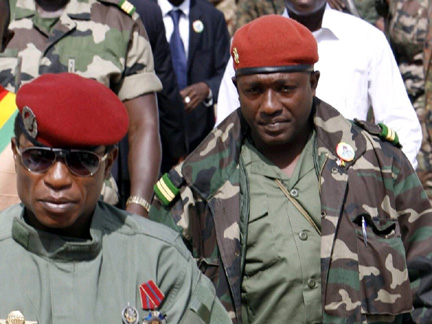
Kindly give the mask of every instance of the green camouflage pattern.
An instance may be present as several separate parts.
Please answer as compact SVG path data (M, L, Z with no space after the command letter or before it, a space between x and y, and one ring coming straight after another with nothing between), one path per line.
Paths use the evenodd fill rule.
M25 83L42 74L66 72L76 73L85 77L95 79L112 89L122 101L135 98L146 93L161 90L161 84L154 71L152 52L144 26L136 13L128 14L119 7L119 0L70 0L60 17L51 28L47 27L46 20L40 18L36 12L34 0L17 0L13 14L15 18L10 27L16 34L8 45L9 60L13 59L13 52L17 52L15 68L9 63L10 68L0 70L0 84L12 92L20 86L15 79L16 71L20 70L20 78L18 82Z
M431 200L432 199L432 20L429 18L425 44L424 53L425 82L425 106L423 118L424 122L423 140L429 145L425 145L424 154L425 156L423 160L425 165L424 170L430 170L431 172L423 172L420 177L425 188ZM432 1L429 1L428 6L428 17L432 17Z
M219 10L224 14L225 19L230 36L233 36L235 27L235 21L237 9L237 4L235 0L211 0L210 2Z
M397 61L409 95L413 103L424 91L423 51L427 28L427 0L391 0L389 3L389 14L386 28L389 39Z
M388 37L394 53L409 96L420 122L423 138L421 147L417 157L418 162L417 173L430 199L432 199L432 166L431 162L432 152L432 144L430 131L431 123L431 115L430 111L426 106L426 96L427 96L424 67L425 59L424 46L425 46L428 23L428 0L391 0L389 3L389 14L386 28Z
M321 218L322 241L321 248L321 262L323 305L323 323L410 323L411 317L415 323L430 323L432 302L430 295L432 262L432 207L413 169L403 153L391 143L382 141L377 135L382 131L378 126L361 122L353 123L346 120L332 107L316 99L313 120L316 129L319 163L319 177L322 209ZM241 283L248 219L248 186L243 167L240 162L240 150L248 130L238 109L214 130L191 155L169 173L170 180L180 189L180 194L166 207L155 197L150 213L152 219L163 223L180 232L202 271L214 282L218 295L235 323L241 323ZM342 141L354 148L355 156L353 161L341 164L336 153L336 147ZM364 242L361 223L363 216L367 222L367 246Z
M259 17L264 15L275 14L281 15L285 8L284 1L280 0L238 0L237 5L237 9L235 27L234 31L249 22Z

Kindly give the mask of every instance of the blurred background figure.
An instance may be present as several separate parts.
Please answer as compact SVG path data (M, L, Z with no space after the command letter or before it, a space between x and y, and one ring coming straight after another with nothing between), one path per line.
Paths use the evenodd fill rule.
M185 122L187 142L189 152L195 148L213 128L215 122L214 105L217 99L222 75L229 58L229 35L223 14L208 1L194 0L157 0L162 11L166 32L166 37L170 44L173 61L173 65L177 78L178 85L185 109Z

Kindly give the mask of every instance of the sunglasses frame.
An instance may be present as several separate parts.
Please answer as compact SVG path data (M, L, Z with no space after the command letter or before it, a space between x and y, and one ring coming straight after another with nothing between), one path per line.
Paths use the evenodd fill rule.
M45 173L61 158L68 169L73 175L80 177L89 177L94 175L99 170L101 162L103 162L107 159L109 151L102 156L93 151L86 150L70 149L62 149L58 148L42 147L34 146L20 149L17 144L16 148L17 152L20 157L20 162L23 167L30 172L35 173ZM78 174L72 170L68 162L67 156L71 153L76 153L80 152L88 154L92 154L98 158L98 164L96 169L94 172L90 172L88 175L84 175ZM32 170L25 165L24 165L22 157L23 153L30 150L36 150L49 151L55 153L55 158L51 165L47 168L41 171L36 171Z

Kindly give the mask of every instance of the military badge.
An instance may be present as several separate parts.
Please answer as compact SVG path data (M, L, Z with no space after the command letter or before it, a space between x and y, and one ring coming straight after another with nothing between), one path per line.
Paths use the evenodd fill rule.
M33 112L28 106L24 106L22 112L22 118L25 129L31 137L36 138L38 133L38 127L35 114Z
M136 308L132 306L131 307L129 303L128 304L122 311L122 320L124 324L138 324L139 320L139 314Z
M144 283L139 286L139 290L142 304L142 308L145 310L150 310L149 315L143 320L143 324L166 324L166 320L165 316L161 314L158 310L158 308L163 301L165 297L164 295L157 285L151 280L145 283Z
M167 324L166 319L160 312L156 311L150 311L149 315L146 317L144 319L142 323L143 324Z
M130 3L129 1L125 0L121 0L118 5L123 11L130 15L132 15L136 10L135 6Z
M35 321L25 321L25 319L23 315L20 311L15 310L15 311L10 312L5 320L0 319L0 324L37 324L37 322Z
M233 50L233 58L235 63L237 64L241 63L239 61L239 55L236 47L234 47Z
M170 179L168 175L168 174L165 173L162 177L156 184L154 188L155 193L157 196L165 206L169 205L179 193L180 192L179 190L173 183Z
M340 142L337 146L336 148L336 152L338 156L341 160L346 162L350 162L354 159L355 155L354 149L348 144L344 142Z
M200 20L195 20L192 25L193 26L193 30L197 33L199 33L203 32L204 28L203 22Z

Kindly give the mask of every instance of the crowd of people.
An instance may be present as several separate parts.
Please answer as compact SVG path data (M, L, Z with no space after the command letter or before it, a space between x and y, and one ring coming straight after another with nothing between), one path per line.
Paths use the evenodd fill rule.
M425 0L264 0L0 0L0 260L0 323L366 323L432 323L432 18L432 4Z

